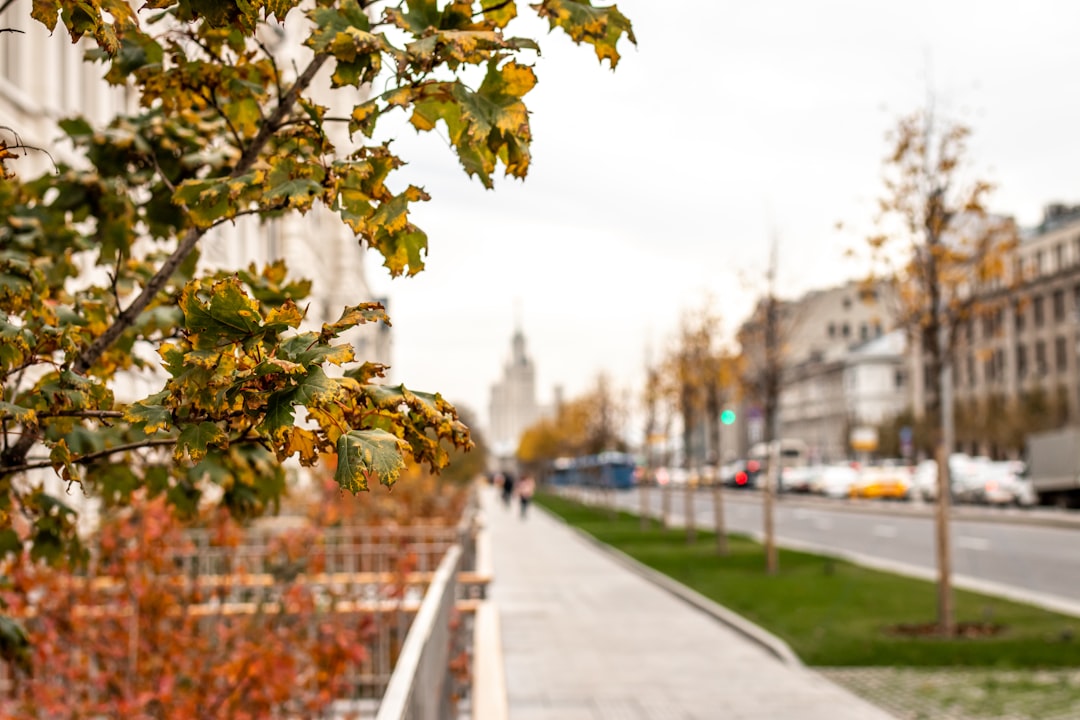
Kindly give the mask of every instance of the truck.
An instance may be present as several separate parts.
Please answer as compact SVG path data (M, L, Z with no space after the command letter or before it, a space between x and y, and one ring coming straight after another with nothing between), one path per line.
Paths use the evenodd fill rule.
M1056 430L1034 433L1027 437L1028 477L1041 505L1052 505L1065 508L1080 508L1080 427L1074 426Z

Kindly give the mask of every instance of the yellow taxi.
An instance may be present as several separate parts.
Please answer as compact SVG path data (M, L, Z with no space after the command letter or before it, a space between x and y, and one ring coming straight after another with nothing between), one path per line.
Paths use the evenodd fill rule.
M849 490L849 498L867 498L904 499L908 498L912 480L909 468L902 466L869 466L861 469L857 479L852 484Z

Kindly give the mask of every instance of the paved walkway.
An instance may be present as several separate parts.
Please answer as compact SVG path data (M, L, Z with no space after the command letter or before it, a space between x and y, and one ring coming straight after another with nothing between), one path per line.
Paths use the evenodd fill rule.
M808 670L786 665L757 645L632 572L580 537L558 520L534 507L525 521L503 506L488 488L482 495L491 533L495 576L491 596L499 610L511 720L884 720L893 717Z

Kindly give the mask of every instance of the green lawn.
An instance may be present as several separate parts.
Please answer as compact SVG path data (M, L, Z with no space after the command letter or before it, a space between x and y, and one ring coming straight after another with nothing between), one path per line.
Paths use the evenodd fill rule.
M783 638L807 664L819 666L973 666L1004 668L1080 667L1080 620L993 597L962 591L955 592L958 621L990 621L1004 626L999 635L974 639L913 638L896 636L888 629L902 623L923 623L935 620L936 594L932 583L867 569L836 559L800 552L780 550L780 574L766 577L762 546L744 536L731 536L729 556L716 556L714 535L700 531L697 545L687 546L682 530L664 531L655 526L642 533L637 516L621 513L613 520L607 510L591 508L547 494L537 497L538 503L587 533L692 588Z

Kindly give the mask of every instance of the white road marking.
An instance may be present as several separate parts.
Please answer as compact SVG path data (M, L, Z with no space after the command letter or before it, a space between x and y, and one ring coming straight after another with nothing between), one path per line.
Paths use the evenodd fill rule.
M898 533L896 526L877 524L873 527L873 535L878 537L887 538L895 538Z
M958 536L956 542L956 547L978 551L987 551L990 547L990 542L988 539L968 536Z

